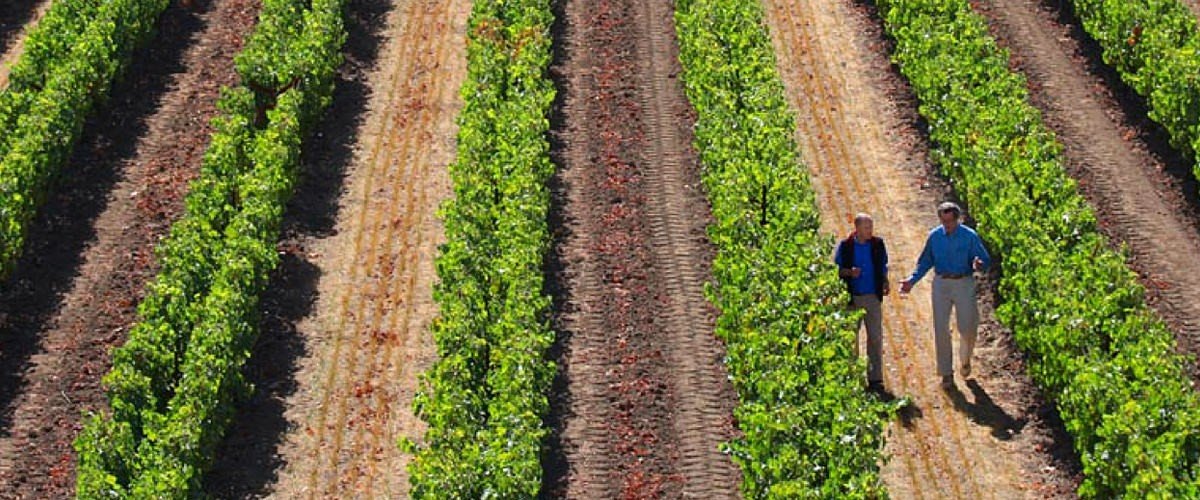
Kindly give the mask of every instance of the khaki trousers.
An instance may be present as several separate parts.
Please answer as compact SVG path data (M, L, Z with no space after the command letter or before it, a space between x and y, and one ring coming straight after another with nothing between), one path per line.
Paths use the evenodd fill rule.
M935 277L932 286L932 304L937 368L938 374L944 376L953 374L952 343L950 335L949 323L951 308L955 313L957 327L960 337L959 362L964 362L970 359L976 341L979 322L978 308L976 298L976 283L973 277L950 279Z
M865 309L865 314L860 321L860 329L865 323L867 334L868 374L868 381L882 381L882 312L880 299L875 294L853 295L853 307ZM856 341L856 356L858 353L858 345Z

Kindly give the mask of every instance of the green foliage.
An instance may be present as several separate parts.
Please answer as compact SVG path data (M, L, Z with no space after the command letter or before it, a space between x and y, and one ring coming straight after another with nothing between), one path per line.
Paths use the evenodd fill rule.
M863 366L854 360L856 316L846 313L844 289L828 259L833 241L819 234L819 215L812 187L796 151L794 117L788 110L759 3L734 0L678 0L676 18L687 93L697 112L696 143L704 169L703 178L716 220L708 234L719 250L713 265L714 281L707 294L721 311L716 332L728 348L727 366L741 403L734 413L743 436L725 447L744 472L742 491L747 498L875 498L887 496L879 477L884 423L889 410L862 391Z
M272 64L274 55L294 65L296 83L287 90L234 88L224 90L218 105L224 115L214 119L215 132L202 164L201 174L187 195L185 216L172 226L169 236L157 250L161 269L138 310L141 321L131 330L128 341L114 353L113 368L105 378L112 414L92 416L74 445L79 453L77 497L182 498L199 494L202 475L235 411L235 402L250 391L240 372L257 337L257 301L279 259L275 247L284 211L296 178L301 143L329 102L345 36L342 17L343 0L315 0L303 9L265 9L280 0L265 0L262 20L299 27L285 34L256 30L244 51L273 50L275 54L253 54L259 64ZM305 41L265 43L261 39L284 35ZM303 57L279 48L295 47ZM286 14L285 20L268 17Z
M44 18L28 37L25 50L11 71L9 85L0 95L0 192L0 280L9 275L23 248L27 227L81 133L84 122L97 104L107 98L111 85L137 46L151 35L157 18L167 5L167 0L64 0L54 2Z
M1075 9L1086 31L1100 43L1104 61L1115 68L1122 79L1147 101L1149 117L1164 127L1170 137L1171 143L1195 161L1200 150L1200 34L1194 14L1179 0L1073 0ZM1200 169L1195 173L1200 178Z
M1088 498L1197 498L1200 455L1200 401L1183 369L1185 360L1176 354L1173 334L1144 306L1144 291L1120 254L1111 250L1096 229L1096 217L1062 167L1061 147L1029 102L1024 78L1008 69L1008 55L988 36L986 22L971 10L967 0L880 0L887 31L897 41L894 60L911 83L921 103L919 109L929 124L934 159L972 208L979 232L1003 259L998 318L1012 329L1020 347L1030 355L1029 370L1034 380L1055 403L1081 457L1085 478L1078 493Z
M456 196L441 208L447 239L435 263L440 280L433 292L441 313L433 328L439 359L422 378L422 391L416 396L415 411L429 426L421 445L407 444L416 456L410 467L413 498L534 498L540 490L543 473L540 460L548 393L556 365L545 358L555 336L548 323L549 298L543 293L543 261L549 246L547 219L550 199L546 184L555 169L549 158L548 113L556 92L546 73L551 60L549 28L554 19L547 0L476 0L469 22L468 76L461 91L466 103L459 119L458 156L449 169Z

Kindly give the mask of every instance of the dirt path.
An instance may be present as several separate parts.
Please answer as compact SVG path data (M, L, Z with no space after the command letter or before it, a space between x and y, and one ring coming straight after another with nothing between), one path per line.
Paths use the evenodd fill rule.
M25 39L30 30L34 28L42 17L48 10L53 0L40 0L39 2L31 3L26 10L13 12L11 8L7 8L0 12L0 19L8 21L0 31L0 47L3 47L3 53L0 57L0 90L8 87L8 79L12 66L23 52Z
M283 403L290 430L279 450L283 467L271 489L280 498L401 498L407 493L406 458L397 447L398 438L419 436L422 424L413 416L410 404L417 386L417 375L426 369L436 353L427 327L437 308L432 302L433 262L442 232L434 210L451 192L445 167L454 157L455 116L461 106L458 91L465 74L465 25L471 2L464 0L404 0L396 2L389 16L378 70L368 76L370 100L358 135L358 144L346 172L347 180L335 229L329 238L312 242L307 254L320 275L315 309L297 325L306 353L298 362L297 390Z
M804 158L812 172L822 212L824 231L841 237L848 232L855 212L866 211L874 214L877 232L888 241L893 282L912 270L927 231L937 223L932 209L943 195L929 174L926 144L914 126L914 108L907 90L889 68L884 43L866 12L845 2L821 2L814 0L766 0L765 4L782 73L792 105L797 109L798 136ZM883 478L895 498L1030 498L1070 493L1074 485L1054 472L1056 465L1045 450L1052 444L1050 433L1040 421L1036 393L1013 365L1019 367L1005 334L992 323L985 327L975 354L976 378L961 389L941 391L935 371L930 306L930 285L927 279L908 297L893 296L885 304L885 385L892 393L911 395L916 406L890 427Z
M568 0L561 4L557 72L562 93L557 117L555 154L560 166L556 189L555 325L561 336L560 376L552 411L558 433L554 447L557 458L547 477L547 496L578 498L735 498L740 472L717 447L732 436L731 411L736 398L724 375L722 345L712 336L714 312L702 295L713 250L704 233L709 217L690 131L694 118L676 76L680 73L670 0Z
M161 17L159 35L152 47L136 55L127 80L116 87L112 100L88 126L83 139L63 171L67 173L34 224L27 251L0 299L0 353L0 401L3 405L3 433L0 448L0 498L60 498L70 496L74 485L74 454L70 445L80 426L80 413L105 406L99 380L109 367L109 349L123 340L147 281L156 270L151 250L181 211L187 181L197 173L210 131L208 125L220 85L234 83L232 57L241 47L241 36L252 28L258 6L254 0L197 1L193 11L173 6Z
M1068 169L1080 182L1084 194L1099 213L1105 234L1116 244L1127 244L1132 251L1131 264L1155 295L1152 305L1172 326L1183 350L1200 353L1200 273L1195 272L1196 255L1200 255L1200 236L1193 216L1164 174L1165 162L1151 153L1138 128L1129 126L1138 119L1127 115L1105 89L1104 80L1089 73L1085 47L1037 0L984 1L980 10L988 16L997 35L1014 54L1022 71L1029 77L1034 100L1065 147Z
M23 31L36 12L49 4L49 0L6 0L0 3L0 50L6 48L15 39L14 35Z
M1198 17L1200 17L1200 0L1180 0L1186 6Z

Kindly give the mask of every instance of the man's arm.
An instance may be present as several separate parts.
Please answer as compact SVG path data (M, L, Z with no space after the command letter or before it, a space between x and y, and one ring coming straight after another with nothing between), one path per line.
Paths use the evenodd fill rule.
M917 282L933 268L932 243L931 245L932 233L927 239L921 254L918 259L916 268L910 277L905 281L911 285Z
M835 250L834 261L838 268L838 276L842 278L851 278L851 266L844 264L844 259L843 250L844 246L840 241L837 245Z
M985 246L982 241L981 237L975 234L974 242L972 248L972 263L978 258L981 264L978 270L981 271L987 270L991 265L991 258Z
M885 282L888 275L888 268L889 258L885 242L880 238L880 245L882 257L882 266L881 273L885 280Z
M890 291L890 282L888 276L888 265L889 259L885 242L881 239L879 239L880 245L879 245L881 252L881 259L882 267L880 271L881 275L881 279L883 286L883 294L888 295Z

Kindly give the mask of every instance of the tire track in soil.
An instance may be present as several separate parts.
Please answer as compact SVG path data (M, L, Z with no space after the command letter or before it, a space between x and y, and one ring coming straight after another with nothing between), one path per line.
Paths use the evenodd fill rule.
M842 2L831 4L809 0L766 0L764 4L780 68L791 103L797 112L798 140L818 193L825 232L838 235L848 231L855 213L865 211L874 214L877 231L889 241L893 282L911 270L928 230L938 223L932 209L942 197L927 177L933 169L926 160L927 147L915 127L896 76L889 69L883 41L865 13ZM892 495L901 498L1004 498L1039 497L1064 491L1069 480L1055 476L1056 461L1044 451L1050 431L1028 422L1039 405L1028 380L1004 366L1013 353L993 327L983 328L974 358L976 378L967 382L968 394L959 389L942 391L935 369L928 279L908 297L893 296L885 302L885 385L891 391L912 396L914 407L889 429L886 451L890 458L881 474Z
M212 129L207 122L217 113L215 106L220 86L237 83L231 58L242 46L242 35L253 28L259 2L252 0L216 0L195 2L190 10L173 5L161 16L158 38L136 54L124 81L116 85L111 99L85 126L85 133L63 170L65 174L38 216L18 269L0 296L0 356L4 433L0 440L0 498L57 498L71 496L74 486L74 454L71 444L82 423L80 417L84 411L99 411L106 405L99 379L109 370L109 350L121 341L136 318L135 308L157 269L152 250L182 211L187 183L197 172Z
M1070 28L1055 22L1056 11L1035 0L980 1L978 10L989 19L993 33L1013 54L1017 65L1029 80L1032 99L1064 147L1065 165L1100 218L1100 227L1114 246L1127 245L1131 251L1129 262L1151 295L1150 304L1174 330L1182 351L1200 354L1200 274L1194 273L1196 255L1200 255L1200 238L1196 219L1164 174L1172 165L1151 153L1151 148L1144 142L1145 130L1135 125L1141 117L1127 115L1107 93L1104 80L1090 73L1083 55L1089 50L1070 34Z
M18 19L25 19L19 29L15 27L1 30L4 41L0 46L4 47L4 53L0 57L0 90L7 88L11 67L23 53L24 43L29 32L34 28L50 7L52 0L40 0L34 9L28 12L27 17L19 14L14 15L12 21L18 21Z
M557 422L556 460L549 468L545 496L579 498L736 498L740 472L717 447L732 437L732 408L737 400L723 369L724 348L713 335L714 311L702 295L713 253L704 229L710 218L689 129L695 120L681 87L670 0L566 0L560 4L557 72L561 93L554 154L561 168L555 181L555 255L555 327L560 333L560 372L550 420Z
M315 317L305 319L298 329L308 340L310 357L300 361L299 390L288 402L287 416L295 425L282 452L286 462L274 491L280 497L401 497L408 491L407 459L396 446L397 438L418 438L423 426L412 413L411 400L417 388L417 374L427 368L436 353L426 329L437 310L432 301L433 261L442 236L435 209L452 192L444 166L453 160L454 118L462 103L457 93L465 73L465 26L471 3L465 0L412 0L396 3L385 37L390 38L379 71L370 77L372 96L358 149L349 171L348 191L344 196L335 236L316 245L316 264L327 273L318 284L319 299Z

